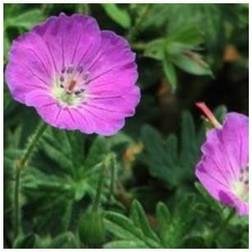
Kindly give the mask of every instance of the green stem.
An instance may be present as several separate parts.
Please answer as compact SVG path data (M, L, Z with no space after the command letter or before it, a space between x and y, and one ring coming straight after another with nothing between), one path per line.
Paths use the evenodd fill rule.
M38 141L45 130L47 126L48 125L42 122L37 128L34 133L31 137L29 141L22 157L19 164L18 169L23 170L29 160L34 149Z
M132 48L136 50L141 50L142 51L146 49L147 48L147 44L143 42L135 42L137 43L132 43Z
M108 203L112 202L111 201L112 196L114 195L115 185L115 169L116 163L115 156L113 156L112 161L111 170L110 168L111 174L110 189L110 195L109 193Z
M235 215L235 211L233 209L224 220L222 223L213 235L211 241L212 244L217 238L225 229L230 221Z
M19 226L20 221L19 208L19 199L20 181L20 170L18 169L16 170L15 181L14 199L14 223L15 231L14 229L15 235L15 237L17 237L19 233L20 229L20 224Z
M104 174L108 167L111 163L111 160L112 156L110 155L108 155L103 162L104 166L102 164L99 178L96 192L96 196L93 205L93 211L97 211L100 203L101 194L104 180L105 177Z
M78 13L79 12L86 15L90 15L90 13L91 15L90 10L91 12L90 7L88 3L86 4L82 3L84 4L79 5L78 9Z
M131 42L133 42L135 39L135 37L139 29L139 28L144 20L149 11L150 6L148 3L144 8L143 10L138 17L135 23L135 24L129 32L127 36L128 40Z
M101 194L103 185L104 177L104 170L105 170L103 166L101 166L100 176L98 181L98 185L97 186L95 199L93 205L93 211L97 211L100 203Z
M20 231L20 180L22 170L26 167L26 166L31 157L35 147L46 128L48 126L44 123L41 123L37 128L31 137L24 151L23 155L16 165L15 183L14 198L14 221L15 221L14 225L15 237L17 237Z

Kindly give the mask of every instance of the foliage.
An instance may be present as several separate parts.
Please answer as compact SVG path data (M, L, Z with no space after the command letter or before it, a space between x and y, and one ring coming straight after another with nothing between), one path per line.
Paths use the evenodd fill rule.
M141 89L141 102L133 118L128 119L124 129L113 137L104 137L64 131L49 127L38 143L30 161L21 176L21 232L18 238L14 236L13 204L15 165L24 151L27 141L37 127L39 119L35 111L13 101L5 84L4 97L4 219L5 228L4 241L6 248L89 248L93 247L106 248L232 248L248 248L248 218L236 216L224 227L225 221L232 210L215 201L196 180L194 173L195 165L200 157L200 147L210 126L200 116L193 104L202 99L213 109L218 120L222 122L228 110L248 114L248 4L132 4L4 4L4 64L8 62L8 52L11 44L16 38L49 16L64 12L68 14L78 12L94 16L102 29L112 30L128 39L133 49L136 53L139 76L138 83ZM102 185L101 195L97 198L97 190ZM93 206L98 198L98 210Z
M173 134L169 135L167 139L163 140L157 131L149 126L144 126L141 133L142 139L145 147L145 151L142 158L143 160L149 168L150 173L154 176L162 180L171 186L179 186L185 179L192 178L193 170L193 166L199 158L200 145L202 141L204 130L199 130L196 135L194 123L191 115L187 111L182 115L181 126L180 150L178 153L178 138Z

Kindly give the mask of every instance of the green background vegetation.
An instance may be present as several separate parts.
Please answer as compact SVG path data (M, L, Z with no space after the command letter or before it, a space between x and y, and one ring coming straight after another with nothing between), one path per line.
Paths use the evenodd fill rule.
M138 84L141 88L142 98L134 117L127 120L127 126L115 136L106 138L94 135L84 135L77 132L66 132L51 128L46 131L21 179L21 216L22 221L21 234L15 239L13 223L13 189L15 161L21 156L28 138L36 128L39 118L35 111L13 101L5 84L4 87L4 140L5 150L4 179L4 237L5 247L64 248L96 247L117 248L145 248L234 247L241 248L248 247L248 218L235 216L226 226L225 221L231 210L215 202L196 181L194 173L195 165L200 156L200 146L204 138L207 126L194 106L195 101L203 100L215 111L217 118L222 121L226 111L235 111L248 114L248 5L242 4L119 4L4 4L4 63L8 63L8 52L11 44L14 39L48 17L63 12L70 14L77 12L90 15L96 18L101 28L112 30L128 39L137 56L139 75ZM99 204L94 207L94 203L102 171L104 177Z

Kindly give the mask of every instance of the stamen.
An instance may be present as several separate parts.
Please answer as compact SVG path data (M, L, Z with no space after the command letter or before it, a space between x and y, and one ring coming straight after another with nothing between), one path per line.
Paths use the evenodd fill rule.
M82 73L83 71L83 67L82 66L78 66L76 70L78 71L76 72Z
M77 91L73 94L78 95L84 92L86 90L83 89L81 89Z
M64 66L61 71L62 74L64 74L66 70L66 67Z
M71 65L69 68L68 66L67 73L69 74L73 72L74 69Z
M89 77L89 74L88 73L84 73L82 78L83 78L84 81L87 81Z
M82 93L79 91L77 91L73 94L78 95Z
M86 72L84 67L81 65L74 66L74 65L63 66L62 68L58 74L56 78L52 92L55 97L61 104L66 105L77 105L81 103L85 98L84 94L82 93L86 91L85 87L85 84L87 84L87 80L89 77L89 72ZM84 81L82 79L83 77Z

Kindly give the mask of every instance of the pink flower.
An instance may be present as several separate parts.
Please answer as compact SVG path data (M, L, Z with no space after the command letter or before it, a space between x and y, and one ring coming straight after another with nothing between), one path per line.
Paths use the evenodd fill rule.
M51 17L41 24L35 27L29 32L16 39L11 48L6 73L7 84L14 99L28 106L34 107L43 120L54 127L71 130L79 130L84 133L97 133L103 135L113 135L124 126L126 117L134 115L136 106L140 99L140 90L135 84L138 77L135 55L131 50L127 41L123 38L110 31L101 31L95 19L91 17L75 14L71 16L61 14L56 17Z
M248 145L248 117L238 113L228 113L225 118L223 126L212 129L207 133L207 138L201 149L202 153L202 156L200 161L196 167L196 175L202 184L213 198L229 206L234 207L239 215L248 215L249 209L248 205L249 187ZM207 107L203 104L198 104L205 113L209 115ZM211 114L209 119L211 122Z

